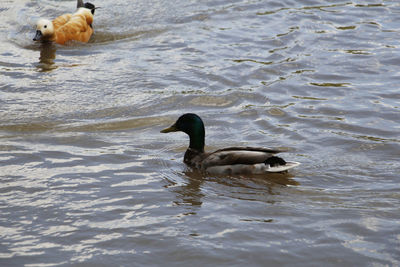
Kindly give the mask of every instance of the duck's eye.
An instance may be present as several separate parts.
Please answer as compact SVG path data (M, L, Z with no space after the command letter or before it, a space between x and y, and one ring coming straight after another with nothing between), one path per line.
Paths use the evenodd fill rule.
M44 25L44 28L47 28L47 25Z

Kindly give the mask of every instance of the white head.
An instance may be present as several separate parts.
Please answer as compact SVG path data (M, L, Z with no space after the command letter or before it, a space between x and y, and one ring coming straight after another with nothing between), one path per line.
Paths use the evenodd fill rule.
M54 32L54 28L53 24L50 20L44 19L40 19L37 23L36 30L36 34L34 38L32 39L35 41L48 40L53 36Z

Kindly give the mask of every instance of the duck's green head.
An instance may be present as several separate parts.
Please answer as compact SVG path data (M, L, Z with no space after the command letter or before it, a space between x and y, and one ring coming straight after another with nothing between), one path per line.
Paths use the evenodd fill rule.
M204 150L204 146L205 132L204 125L202 119L198 115L191 113L186 113L179 118L172 126L161 131L161 133L165 133L181 131L189 135L190 139L190 143L189 147L197 150L203 152Z

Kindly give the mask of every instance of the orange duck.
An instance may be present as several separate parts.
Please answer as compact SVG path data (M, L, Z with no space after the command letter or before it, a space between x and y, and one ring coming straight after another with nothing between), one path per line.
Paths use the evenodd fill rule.
M45 19L41 19L37 22L36 33L35 37L33 39L34 41L51 42L55 42L63 45L67 42L73 40L83 42L88 42L93 32L92 24L93 22L93 17L95 9L94 5L90 3L85 3L81 0L77 0L77 11L73 14L65 14L56 18L52 21Z

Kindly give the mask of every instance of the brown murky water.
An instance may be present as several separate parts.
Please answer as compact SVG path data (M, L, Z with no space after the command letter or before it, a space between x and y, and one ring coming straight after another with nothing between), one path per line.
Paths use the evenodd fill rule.
M73 44L69 46L41 45L32 42L35 21L40 17L53 17L74 9L76 1L2 1L0 7L0 266L116 266L163 265L226 266L230 265L395 266L400 265L400 111L399 75L400 5L397 1L249 1L127 1L96 0L95 34L89 44ZM186 111L200 114L206 125L208 150L234 145L251 145L289 148L286 159L302 162L301 166L287 174L247 177L205 177L185 167L181 159L189 141L184 134L159 134L161 130Z

